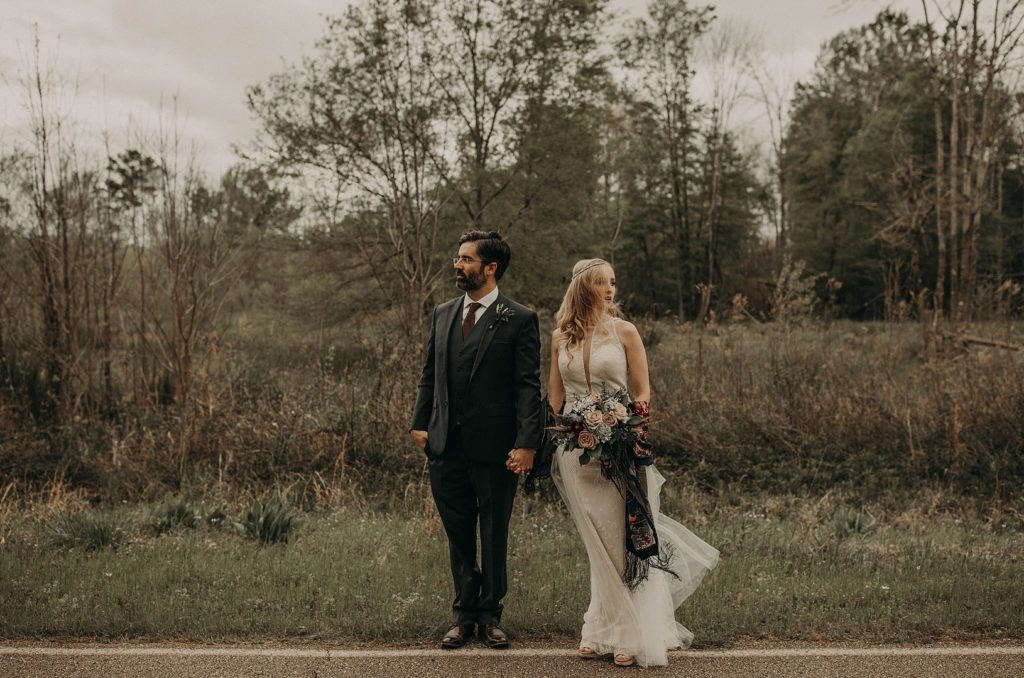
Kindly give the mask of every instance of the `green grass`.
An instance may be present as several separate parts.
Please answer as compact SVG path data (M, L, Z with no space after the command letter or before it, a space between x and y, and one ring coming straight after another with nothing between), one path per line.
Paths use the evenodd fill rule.
M450 592L446 542L435 518L340 511L304 514L289 544L262 545L235 531L206 524L157 536L146 527L152 508L127 505L114 511L118 523L136 527L123 543L94 550L57 544L46 536L50 521L25 512L9 516L0 555L0 637L66 636L170 638L212 641L264 637L311 637L335 642L365 640L431 641L449 620ZM1024 637L1024 526L1016 509L979 515L911 507L904 510L864 509L877 522L870 530L847 529L854 512L828 498L768 498L757 502L691 497L677 489L665 497L669 511L722 551L722 562L676 616L696 634L697 645L728 645L747 638L889 642L960 638ZM578 631L589 594L585 554L561 506L532 499L518 504L510 548L510 592L506 600L506 627L515 635L573 637Z

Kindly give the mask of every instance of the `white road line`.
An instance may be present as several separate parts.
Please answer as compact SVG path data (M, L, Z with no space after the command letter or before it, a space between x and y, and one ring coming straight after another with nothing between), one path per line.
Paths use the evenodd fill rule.
M0 646L0 655L42 656L213 656L344 659L349 658L458 657L567 657L577 655L574 649L512 649L500 651L472 648L447 651L436 649L378 650L323 650L276 648L144 647L70 647ZM1024 645L1018 646L951 646L900 648L806 648L703 650L673 652L674 656L691 658L804 657L952 656L1024 655Z

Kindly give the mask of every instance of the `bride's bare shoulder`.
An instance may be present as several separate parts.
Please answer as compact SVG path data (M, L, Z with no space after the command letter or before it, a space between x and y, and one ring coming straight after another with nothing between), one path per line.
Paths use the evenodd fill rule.
M617 318L615 322L616 330L619 336L622 341L638 341L642 342L639 331L633 323L621 318Z

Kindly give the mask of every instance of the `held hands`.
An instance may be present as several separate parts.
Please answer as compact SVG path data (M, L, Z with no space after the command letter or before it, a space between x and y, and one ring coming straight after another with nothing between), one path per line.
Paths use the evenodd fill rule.
M520 475L525 475L529 473L533 466L535 450L526 448L518 448L509 452L506 468L511 471ZM413 441L421 451L424 451L428 440L428 433L425 431L415 430L411 430L410 435Z
M531 471L534 463L535 450L527 448L516 448L509 452L506 464L507 469L519 475L526 475Z

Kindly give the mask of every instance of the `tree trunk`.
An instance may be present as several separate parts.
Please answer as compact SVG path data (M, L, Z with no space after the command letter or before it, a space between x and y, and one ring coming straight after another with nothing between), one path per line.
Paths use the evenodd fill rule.
M962 171L959 150L960 106L960 84L958 59L954 57L952 67L951 90L950 145L949 170L949 244L950 302L950 317L952 334L957 334L960 315L960 272L959 259L960 241L959 230L960 220L959 175ZM954 40L954 53L959 51L958 43Z
M932 329L938 337L943 330L943 318L945 302L946 274L947 259L945 226L944 219L946 215L945 194L946 181L945 172L945 136L942 116L941 89L938 83L939 73L934 73L933 77L936 81L933 93L933 102L936 140L936 161L934 185L935 191L935 224L937 240L936 271L936 280L934 292Z
M712 164L710 181L709 204L707 212L707 267L705 283L706 291L701 294L701 306L697 318L702 322L706 322L710 308L711 297L714 287L714 278L716 259L716 235L718 215L719 211L722 155L724 143L723 135L716 129L714 133L714 147L712 153Z
M1006 278L1004 257L1005 241L1003 220L1004 198L1004 189L1003 184L1004 166L1002 162L998 162L996 170L995 182L996 198L996 240L995 244L996 250L996 284L1002 284Z
M666 131L669 154L672 198L670 206L670 216L673 240L678 258L675 273L675 290L676 312L679 320L684 322L686 315L685 303L687 287L687 269L689 257L689 244L688 231L685 227L685 165L687 157L685 135L677 136L677 123L675 113L670 109L667 114Z

